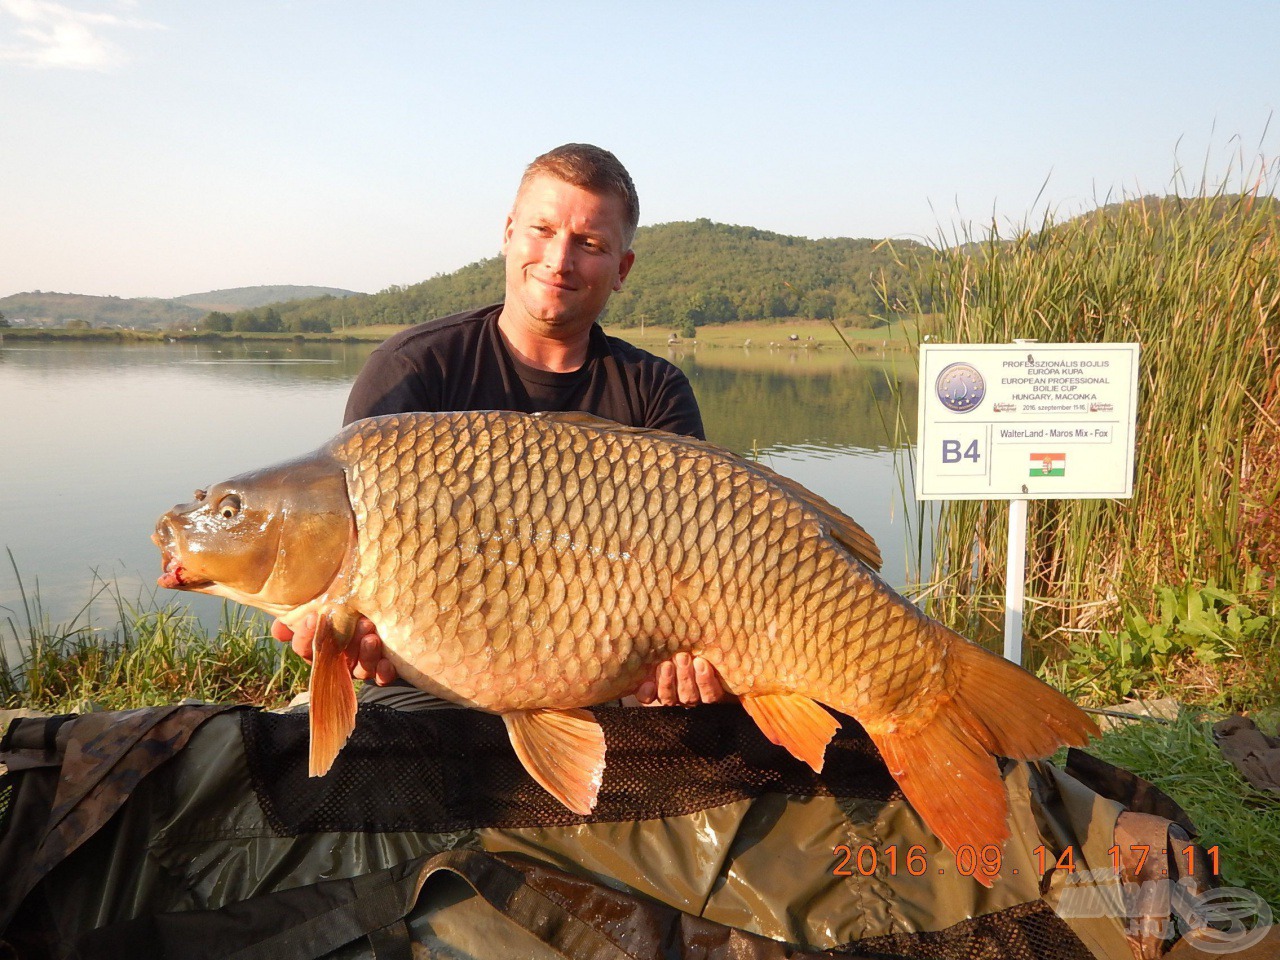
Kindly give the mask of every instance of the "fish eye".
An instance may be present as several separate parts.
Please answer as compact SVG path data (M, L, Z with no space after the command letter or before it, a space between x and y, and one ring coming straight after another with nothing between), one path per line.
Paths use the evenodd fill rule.
M242 506L240 498L234 494L230 494L223 497L218 504L217 511L222 518L230 520L237 516L240 512Z

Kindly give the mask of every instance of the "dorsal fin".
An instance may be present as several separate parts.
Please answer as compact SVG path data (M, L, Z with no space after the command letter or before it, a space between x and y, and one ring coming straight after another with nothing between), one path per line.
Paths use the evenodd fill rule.
M632 427L579 411L535 413L532 417L591 429L636 435L652 435L694 451L712 454L756 474L801 502L818 514L828 534L856 558L877 572L882 564L881 554L872 536L859 524L825 499L811 492L798 483L761 464L708 441L646 427Z

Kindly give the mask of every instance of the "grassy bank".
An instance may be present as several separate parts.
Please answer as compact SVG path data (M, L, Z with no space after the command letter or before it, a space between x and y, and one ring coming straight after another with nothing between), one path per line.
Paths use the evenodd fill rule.
M51 624L37 597L24 594L20 610L12 611L0 628L8 634L0 644L0 708L22 708L53 714L171 704L187 698L213 702L252 703L271 708L284 705L307 685L308 666L287 647L269 636L268 624L261 615L246 615L242 607L228 604L217 633L210 636L196 617L177 604L132 603L113 595L115 618L105 626L90 624L85 616L63 624Z
M1212 715L1202 716L1186 709L1170 724L1147 721L1132 722L1108 733L1089 748L1089 752L1156 784L1182 807L1199 830L1198 840L1204 848L1218 846L1221 877L1225 885L1246 887L1265 899L1280 917L1280 875L1274 865L1280 861L1280 808L1275 798L1254 789L1226 762L1212 738Z
M619 327L606 324L607 332L659 354L674 343L701 349L727 347L742 348L815 350L845 348L841 335L858 351L907 350L914 336L914 324L898 324L872 329L850 327L837 332L829 321L804 318L699 326L696 338L674 338L669 326ZM179 331L136 329L74 329L13 327L0 330L0 339L11 342L213 342L230 341L293 342L379 342L406 327L382 324L347 328L329 333L282 333Z
M787 320L746 321L724 324L709 324L697 327L695 338L678 337L666 326L640 328L636 326L623 328L606 326L606 331L653 352L661 353L668 346L682 345L715 350L723 348L758 350L778 349L847 351L846 342L854 351L907 350L916 338L914 322L897 323L872 329L853 327L845 328L834 326L830 321L805 318L795 318Z
M949 342L1000 343L1027 337L1046 342L1140 342L1142 350L1134 496L1128 501L1040 500L1028 504L1028 635L1039 658L1070 660L1090 645L1098 652L1066 681L1081 680L1095 667L1126 659L1173 680L1200 683L1193 700L1245 707L1280 689L1280 602L1275 573L1280 561L1280 456L1280 229L1276 203L1262 192L1236 195L1199 191L1194 196L1124 203L1059 225L1047 220L1038 230L944 250L933 285L937 332ZM998 618L1004 590L1007 509L1001 504L954 500L939 505L934 544L935 614L963 627Z

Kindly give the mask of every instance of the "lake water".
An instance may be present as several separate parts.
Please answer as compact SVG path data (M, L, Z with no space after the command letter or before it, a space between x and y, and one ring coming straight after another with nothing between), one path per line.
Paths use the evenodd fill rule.
M158 590L159 552L149 540L157 517L174 504L190 500L193 489L311 450L338 430L349 387L372 347L368 345L277 343L166 344L0 343L0 606L0 636L10 640L9 618L25 636L19 585L2 548L11 549L28 596L36 592L51 623L65 623L77 615L104 580L113 583L126 601L181 600L211 629L221 618L222 600ZM884 422L892 422L900 397L906 424L915 425L915 384L912 360L902 356L897 371L877 362L812 357L805 351L717 349L672 354L694 383L710 439L792 477L849 513L874 535L885 557L884 574L894 585L908 580L902 492ZM114 603L104 595L91 605L87 615L96 623L113 623Z

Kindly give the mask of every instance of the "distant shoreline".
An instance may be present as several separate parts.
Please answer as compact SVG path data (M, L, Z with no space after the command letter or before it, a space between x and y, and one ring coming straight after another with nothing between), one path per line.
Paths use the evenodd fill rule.
M910 321L874 329L842 327L838 333L829 321L795 318L706 325L698 328L696 338L675 337L666 325L644 329L606 324L605 331L649 350L662 345L752 346L844 348L841 335L857 348L868 349L873 343L876 348L905 349L914 338L914 323ZM0 343L9 340L49 342L255 342L378 343L406 326L378 325L328 333L196 332L181 332L141 329L74 329L14 327L0 328Z
M146 342L214 342L237 341L286 342L298 341L346 343L379 342L389 334L383 329L341 333L294 333L180 332L126 329L106 329L70 330L42 328L11 328L0 329L0 340L51 341Z

